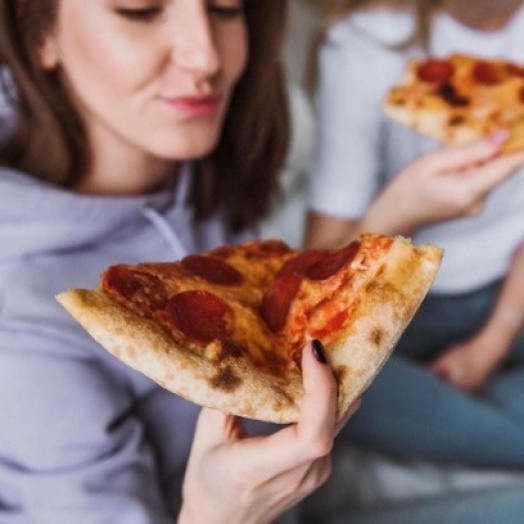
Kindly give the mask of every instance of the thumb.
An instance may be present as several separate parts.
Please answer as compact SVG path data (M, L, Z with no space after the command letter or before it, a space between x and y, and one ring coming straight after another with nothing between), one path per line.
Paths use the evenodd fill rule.
M312 440L324 438L326 432L334 431L336 416L337 386L331 368L327 362L322 344L317 340L311 342L302 356L302 364L304 391L301 409L297 427L298 432Z

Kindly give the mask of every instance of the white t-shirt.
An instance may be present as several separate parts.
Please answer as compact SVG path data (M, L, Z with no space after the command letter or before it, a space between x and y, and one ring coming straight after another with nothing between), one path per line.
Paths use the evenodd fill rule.
M327 215L357 219L363 214L380 189L408 163L423 153L435 148L438 144L390 120L381 113L380 104L385 93L398 79L407 61L424 52L418 48L399 51L387 46L402 41L411 34L413 20L407 12L376 10L352 15L334 25L329 32L320 54L320 82L317 97L317 137L311 174L310 208ZM482 214L475 217L461 218L426 228L415 235L414 241L435 243L445 247L445 259L434 286L434 291L446 293L466 292L503 276L507 270L511 255L524 237L524 169L491 192ZM503 57L524 63L524 6L503 30L492 32L476 31L461 24L446 14L435 16L430 47L432 54L441 56L460 51L490 57Z

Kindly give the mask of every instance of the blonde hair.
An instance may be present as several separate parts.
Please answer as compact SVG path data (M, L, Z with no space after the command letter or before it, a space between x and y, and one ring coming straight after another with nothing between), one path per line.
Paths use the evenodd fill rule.
M318 76L318 68L317 61L319 49L325 40L326 33L333 24L355 12L374 9L406 10L412 12L415 20L414 33L397 47L404 48L410 45L417 44L427 50L429 45L432 17L436 9L440 5L440 0L331 0L327 1L319 0L300 0L306 5L318 13L319 22L313 38L305 72L305 82L310 90L315 88Z

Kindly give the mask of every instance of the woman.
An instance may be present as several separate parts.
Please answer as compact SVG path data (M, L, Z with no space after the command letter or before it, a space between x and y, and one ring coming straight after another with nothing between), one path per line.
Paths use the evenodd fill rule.
M92 285L105 267L113 263L169 260L253 235L256 222L267 211L286 149L288 129L280 58L285 4L271 0L246 1L238 0L89 0L1 0L0 5L0 62L10 73L6 83L13 118L0 149L0 387L0 522L17 522L161 524L166 522L259 524L273 521L322 483L329 473L329 451L340 425L335 426L334 382L318 342L303 351L305 397L299 422L269 436L248 438L237 418L203 409L197 427L183 489L182 482L198 410L195 406L167 392L108 356L82 332L52 298L56 293L72 286Z
M524 62L524 7L521 0L477 1L456 0L374 1L340 1L319 48L318 89L318 140L312 175L312 186L307 239L308 247L328 247L344 243L365 229L413 236L417 242L432 242L445 247L445 258L431 294L399 344L394 357L366 396L365 406L351 424L351 437L396 453L433 460L495 468L524 468L524 421L521 403L524 393L520 378L524 373L524 295L519 291L524 273L524 154L496 155L509 134L504 130L476 143L436 150L436 143L386 119L378 108L387 90L397 81L408 59L429 54L443 56L457 51ZM500 373L502 366L511 366L511 373Z

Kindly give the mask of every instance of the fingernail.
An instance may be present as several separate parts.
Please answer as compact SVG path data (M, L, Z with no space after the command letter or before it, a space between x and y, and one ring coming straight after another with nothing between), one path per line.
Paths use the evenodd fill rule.
M488 137L488 141L491 145L495 146L499 146L506 142L510 135L509 130L505 129L500 129Z
M312 341L312 350L313 354L317 361L321 363L326 364L327 362L323 345L320 340L316 339L315 339L313 340Z

